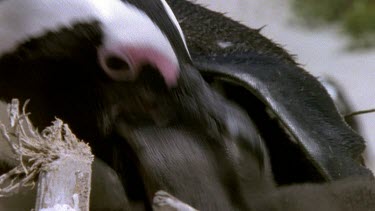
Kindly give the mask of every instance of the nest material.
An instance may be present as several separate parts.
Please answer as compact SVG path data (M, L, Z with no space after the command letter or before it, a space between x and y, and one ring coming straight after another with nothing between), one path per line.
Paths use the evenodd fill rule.
M10 120L10 127L0 122L0 133L10 146L19 164L7 173L0 177L0 196L9 196L17 193L20 188L25 187L34 187L35 183L40 172L50 170L52 162L64 156L76 156L87 157L92 162L93 158L90 147L82 141L77 139L75 135L72 133L67 124L64 124L60 119L56 119L51 126L47 127L40 133L34 129L28 117L29 113L26 113L26 108L28 101L26 101L20 115L19 108L19 101L14 98L8 108L8 113Z

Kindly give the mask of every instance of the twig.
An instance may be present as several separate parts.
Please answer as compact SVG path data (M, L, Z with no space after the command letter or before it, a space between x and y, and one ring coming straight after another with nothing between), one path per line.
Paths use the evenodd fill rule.
M371 113L374 113L375 111L375 109L370 109L368 110L363 110L354 112L347 114L343 117L348 118L358 115L359 115Z
M157 192L156 192L154 197L153 200L153 211L172 211L170 210L179 211L199 211L193 208L189 205L181 201L170 194L164 191L159 191Z

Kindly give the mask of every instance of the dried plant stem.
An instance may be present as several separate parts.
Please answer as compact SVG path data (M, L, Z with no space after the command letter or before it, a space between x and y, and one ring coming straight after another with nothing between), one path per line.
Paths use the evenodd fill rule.
M4 139L8 142L19 164L10 171L0 177L0 196L9 196L16 193L22 187L33 187L39 175L38 186L38 194L36 205L36 210L52 210L56 211L63 207L67 210L76 210L84 211L89 210L89 199L91 183L91 165L93 161L93 156L89 146L76 138L67 125L57 118L53 125L43 130L41 134L33 128L25 111L27 102L26 102L20 115L19 110L19 101L14 99L8 108L10 120L10 126L6 126L0 122L0 133Z
M159 191L157 192L156 192L154 197L153 200L153 211L199 211L193 208L189 205L181 201L170 194L164 191Z
M79 210L84 211L89 210L89 197L91 181L90 182L91 174L91 164L78 156L64 156L50 164L47 171L42 171L39 176L38 185L36 206L36 210L49 210L46 208L54 208L57 206L68 206L73 210L77 211Z

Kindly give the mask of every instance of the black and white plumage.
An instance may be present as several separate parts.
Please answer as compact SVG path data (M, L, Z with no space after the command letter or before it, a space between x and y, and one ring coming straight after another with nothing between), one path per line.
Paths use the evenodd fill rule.
M269 147L274 174L279 184L297 182L330 180L357 174L370 175L367 170L356 165L355 160L363 148L362 139L346 129L328 96L314 78L301 70L287 53L263 37L258 32L183 0L172 0L168 1L177 15L177 21L164 1L76 0L54 1L38 0L31 3L18 0L5 0L0 3L0 15L11 19L0 18L0 26L4 27L0 39L6 41L0 47L0 98L6 100L16 97L22 100L31 99L29 109L32 113L33 122L39 127L45 127L56 116L67 122L79 137L90 142L95 154L115 169L122 179L131 209L133 204L140 204L143 209L149 210L152 196L159 189L166 190L199 210L250 210L255 204L254 199L275 191L270 170L268 157L257 128ZM274 113L276 124L281 121L301 147L296 144L284 143L291 138L285 134L281 143L267 143L281 133L270 134L270 127L261 129L275 119L262 121L265 115L254 116L256 127L243 110L214 91L198 73L197 66L209 82L218 80L229 98L237 102L251 115L267 107ZM345 143L333 146L334 152L343 158L343 166L334 167L337 159L326 159L323 136L335 144L342 136ZM284 156L290 159L306 157L291 174ZM306 115L318 114L310 119L301 114L301 108L307 108ZM222 42L238 44L223 48ZM309 129L315 129L323 133L318 134ZM238 33L245 33L243 37L237 37ZM293 102L286 99L291 95ZM312 152L324 153L318 156ZM176 23L181 22L182 30ZM271 200L279 200L271 195ZM185 41L182 29L187 36Z
M260 29L251 29L216 12L211 11L188 1L174 0L167 0L175 13L185 34L190 53L195 65L202 73L206 80L220 85L229 99L234 100L246 110L254 121L270 152L274 176L278 184L292 184L298 182L315 182L330 181L354 175L366 175L372 177L372 173L360 164L361 156L365 146L362 137L352 131L343 120L342 116L338 113L332 100L318 80L302 69L286 51L276 44L260 34Z
M78 137L89 142L94 154L106 162L119 174L131 205L140 204L147 210L151 208L150 203L156 191L165 190L196 208L203 210L219 210L248 209L250 201L245 199L258 187L265 188L272 185L271 178L259 180L263 173L252 174L266 164L261 138L244 112L212 90L193 66L181 30L164 1L74 0L55 1L41 0L30 2L19 0L8 0L0 3L0 14L8 19L1 19L0 39L5 42L0 46L0 90L1 99L8 101L12 98L31 99L28 109L32 113L31 119L36 126L43 127L49 124L56 116L67 122Z

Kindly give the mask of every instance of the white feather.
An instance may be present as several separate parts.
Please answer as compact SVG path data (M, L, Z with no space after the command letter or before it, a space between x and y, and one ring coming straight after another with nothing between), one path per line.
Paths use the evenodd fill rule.
M175 16L172 10L165 0L161 0L161 2L162 2L167 13L169 17L172 21L178 30L180 34L182 40L183 40L185 48L189 55L190 57L190 55L187 45L185 37L183 32L176 17Z

